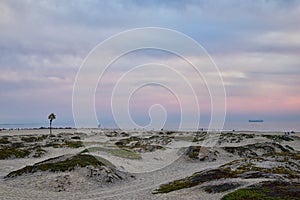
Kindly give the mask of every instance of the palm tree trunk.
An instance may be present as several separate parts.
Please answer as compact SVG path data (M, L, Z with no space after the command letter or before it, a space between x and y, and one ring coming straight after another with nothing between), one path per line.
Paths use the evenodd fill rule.
M50 135L52 135L52 121L50 121Z

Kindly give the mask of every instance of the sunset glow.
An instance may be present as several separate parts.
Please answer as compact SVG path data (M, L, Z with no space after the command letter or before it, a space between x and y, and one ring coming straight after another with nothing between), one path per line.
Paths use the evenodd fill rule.
M59 122L73 125L72 104L72 93L77 71L90 51L101 42L113 35L132 28L145 27L161 27L175 30L187 35L204 47L218 67L225 86L226 94L227 113L231 120L245 120L252 117L262 117L267 120L300 121L300 58L300 1L221 1L217 3L210 1L66 1L0 1L0 123L20 123L43 122L45 117L50 111L56 113ZM196 76L190 65L179 57L168 52L153 50L141 50L123 56L113 63L110 69L100 81L95 94L95 106L99 120L108 126L114 125L112 114L110 109L112 90L116 83L126 71L136 66L147 63L157 63L177 69L188 81L199 84L195 92L202 98L197 99L203 120L209 120L211 110L211 100L204 80ZM141 124L148 122L147 110L154 104L164 105L171 123L178 120L180 113L180 103L170 91L156 86L149 86L137 90L130 102L131 116ZM183 87L182 83L152 71L129 76L133 83L146 77L155 77L173 84L177 88ZM212 80L219 75L204 67L203 70ZM183 95L187 104L192 102L191 92L187 91ZM190 57L195 56L190 51Z

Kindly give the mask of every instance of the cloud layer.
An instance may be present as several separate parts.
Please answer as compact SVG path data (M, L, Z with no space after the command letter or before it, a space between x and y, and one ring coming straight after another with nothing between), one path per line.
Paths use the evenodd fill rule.
M142 1L138 0L124 1L82 1L78 0L68 1L55 0L47 1L22 1L13 0L0 2L0 123L35 122L43 122L49 112L55 112L62 121L72 122L72 91L77 72L84 59L97 44L113 35L131 28L154 26L173 29L182 32L200 43L209 53L219 68L225 84L227 95L227 112L231 120L245 120L262 116L270 120L300 120L300 104L300 5L299 1L264 0L256 1L180 1ZM186 63L176 56L164 52L144 50L120 58L106 74L96 92L96 106L99 119L108 126L113 125L113 118L109 108L112 88L122 74L136 65L150 62L165 64L180 70L191 81L199 81L198 95L202 97L198 102L204 119L209 119L211 110L210 99L204 82L197 79ZM149 119L146 112L151 105L158 103L164 105L168 113L168 123L179 122L180 110L176 98L163 89L152 86L136 92L130 106L133 117L141 124L146 124ZM147 76L160 76L158 72L147 74ZM181 84L173 80L177 88ZM152 95L156 89L158 94ZM138 74L135 79L141 79Z

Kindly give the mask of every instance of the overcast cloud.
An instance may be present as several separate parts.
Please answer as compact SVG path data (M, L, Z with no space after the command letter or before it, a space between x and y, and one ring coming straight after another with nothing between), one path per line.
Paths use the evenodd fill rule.
M185 1L181 0L169 1L144 1L140 0L124 1L65 0L37 1L0 0L0 123L37 122L43 122L49 112L55 112L64 123L72 123L72 91L77 71L87 54L99 43L111 36L127 29L153 26L173 29L181 32L194 39L204 47L212 57L219 68L225 84L227 95L227 112L233 120L245 120L249 118L262 116L270 120L300 120L300 113L300 2L279 0L241 1ZM96 99L97 112L101 121L111 125L113 120L109 109L111 89L124 70L133 67L137 64L152 62L166 64L175 68L180 69L184 64L178 57L161 52L143 51L133 53L120 59L106 75L102 87L97 90ZM154 86L135 94L136 100L131 101L132 115L139 119L138 123L143 124L149 120L146 111L152 103L160 103L164 105L169 114L170 123L178 121L179 113L178 103L171 94L168 98L160 95L153 96ZM207 96L205 85L202 81L198 93L204 98L198 101L204 116L209 119L210 113L210 100ZM182 72L192 81L196 79L191 71L181 68ZM148 94L149 98L142 98ZM154 76L158 74L148 74Z

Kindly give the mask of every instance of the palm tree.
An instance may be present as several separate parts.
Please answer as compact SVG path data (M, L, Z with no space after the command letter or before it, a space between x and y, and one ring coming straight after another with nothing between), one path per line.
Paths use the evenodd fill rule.
M55 118L56 120L56 115L53 113L51 113L48 117L48 118L50 121L50 136L52 133L52 122Z

